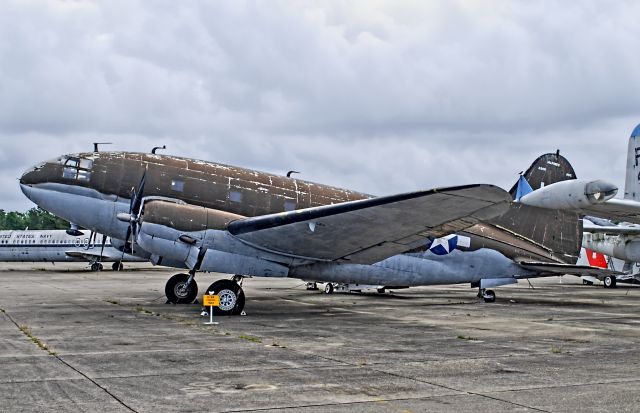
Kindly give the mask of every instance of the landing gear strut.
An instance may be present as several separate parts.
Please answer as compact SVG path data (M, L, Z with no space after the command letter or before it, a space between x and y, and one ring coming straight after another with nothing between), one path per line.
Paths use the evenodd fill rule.
M490 303L495 302L496 295L494 291L492 290L483 289L479 289L478 295L478 298L483 298L485 302Z
M190 304L196 299L198 292L198 287L194 278L195 273L191 274L177 274L171 277L167 282L165 288L165 292L168 303L179 304Z
M219 299L219 306L212 308L214 315L238 315L242 313L245 303L245 296L241 285L243 277L237 275L231 280L225 279L216 281L210 285L206 291L206 294L211 294L218 295Z

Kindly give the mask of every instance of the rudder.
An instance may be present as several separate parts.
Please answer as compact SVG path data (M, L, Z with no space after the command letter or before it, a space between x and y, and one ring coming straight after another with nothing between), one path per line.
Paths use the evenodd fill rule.
M640 201L640 169L639 165L640 161L640 124L634 128L629 139L628 148L626 173L624 198L629 200Z

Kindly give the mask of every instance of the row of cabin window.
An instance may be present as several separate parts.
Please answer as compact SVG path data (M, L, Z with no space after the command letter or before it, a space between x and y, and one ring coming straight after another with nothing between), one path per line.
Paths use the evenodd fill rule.
M68 158L64 163L63 178L85 181L89 181L91 176L91 170L93 165L93 161L88 159ZM171 180L171 190L178 192L184 192L184 181L178 180ZM229 194L229 201L237 203L242 202L242 193L239 191L231 190ZM284 206L284 211L292 211L296 209L296 203L292 201L285 201Z
M45 240L38 242L34 240L20 240L15 242L11 242L8 240L0 240L0 244L37 244L35 243L44 244L74 244L78 243L74 240L63 240L59 241L55 240Z
M232 202L238 203L242 202L242 194L240 191L232 190L229 193L229 201ZM171 190L178 192L184 192L184 181L176 180L171 180ZM296 203L292 201L285 201L284 206L284 211L292 211L296 209Z

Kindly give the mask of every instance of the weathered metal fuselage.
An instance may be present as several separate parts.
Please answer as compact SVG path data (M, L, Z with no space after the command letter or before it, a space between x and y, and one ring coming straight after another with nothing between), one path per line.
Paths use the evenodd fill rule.
M558 256L544 243L553 235L545 233L518 233L521 224L514 216L476 225L462 233L471 239L467 251L492 250L477 254L458 253L436 258L425 247L383 261L372 266L364 265L305 262L253 248L239 241L225 230L227 223L237 219L369 198L367 194L227 165L163 155L115 152L100 152L68 155L37 166L22 176L21 187L25 195L41 207L80 226L120 239L126 239L129 224L116 219L118 214L129 212L132 192L145 174L144 199L144 221L137 240L140 246L150 252L155 263L193 268L199 258L202 270L261 276L283 276L375 284L412 285L444 284L455 282L474 282L483 277L509 277L526 272L513 263L514 259L559 262L572 261L566 257ZM193 244L179 241L179 237L197 242L198 246L207 250L206 255L198 258ZM550 211L548 216L539 219L549 219L556 212ZM533 208L520 205L518 209Z

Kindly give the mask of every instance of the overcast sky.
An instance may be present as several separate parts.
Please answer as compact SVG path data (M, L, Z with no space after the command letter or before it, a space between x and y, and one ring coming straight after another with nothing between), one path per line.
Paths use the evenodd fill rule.
M27 167L64 153L91 150L94 140L114 142L110 149L145 151L166 143L169 153L285 174L290 168L303 172L301 178L376 194L389 194L438 186L489 182L508 189L538 155L558 149L572 162L579 177L608 179L623 189L627 139L640 118L640 1L561 1L304 1L225 2L108 0L103 2L5 0L0 3L0 210L25 210L33 206L19 191L17 179Z

